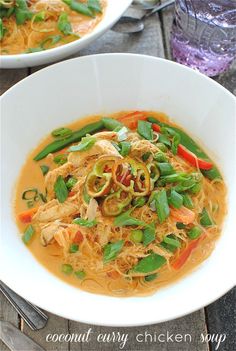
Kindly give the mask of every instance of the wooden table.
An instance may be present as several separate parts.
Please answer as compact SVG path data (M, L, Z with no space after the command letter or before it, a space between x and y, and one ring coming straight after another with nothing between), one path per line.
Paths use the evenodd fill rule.
M215 334L227 334L226 340L222 343L218 349L220 351L231 351L236 350L235 334L235 295L236 289L233 289L219 300L203 309L182 318L168 322L149 326L130 328L111 328L96 326L92 326L64 319L48 313L50 318L46 327L40 331L34 332L26 325L16 312L9 304L3 296L1 296L1 318L12 323L37 342L46 350L68 351L81 350L86 351L109 350L120 350L119 343L107 343L101 344L96 341L96 336L100 333L109 333L114 332L129 333L129 338L123 350L136 351L156 350L193 351L199 351L216 350L217 342L201 342L201 332L205 335L208 333ZM170 29L172 20L172 8L164 11L159 15L158 14L146 20L146 24L145 29L142 33L130 35L117 33L109 31L95 43L79 53L78 56L96 53L121 52L137 53L156 56L164 58L171 59L169 44ZM191 342L180 342L174 341L139 343L136 340L136 335L146 331L152 335L155 333L158 335L162 333L179 334L190 334L192 338ZM22 79L42 67L38 68L30 68L14 70L1 70L0 88L1 94ZM86 332L91 326L93 333L92 340L88 343L46 342L46 336L50 333L64 334L81 333ZM228 72L217 77L216 80L225 87L236 95L236 63ZM0 342L0 350L4 351L8 348ZM216 277L216 279L224 279L224 277ZM205 289L202 286L198 289Z

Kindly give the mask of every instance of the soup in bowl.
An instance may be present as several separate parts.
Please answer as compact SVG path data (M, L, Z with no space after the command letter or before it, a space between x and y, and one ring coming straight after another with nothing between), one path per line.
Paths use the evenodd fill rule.
M70 126L64 126L53 130L50 136L33 151L27 160L18 181L14 207L17 221L24 242L36 258L58 277L86 291L115 296L140 296L154 293L158 288L175 280L193 269L210 255L216 240L220 235L226 210L226 187L219 171L202 149L185 131L170 122L163 114L143 111L129 111L115 114L109 117L98 116L82 119Z
M169 61L145 56L122 54L110 54L84 57L57 64L39 71L16 85L1 97L2 127L2 160L3 164L1 197L2 231L2 252L1 279L23 297L46 310L74 320L102 325L143 325L176 318L200 308L219 297L234 285L234 259L235 195L235 97L214 81L192 70Z

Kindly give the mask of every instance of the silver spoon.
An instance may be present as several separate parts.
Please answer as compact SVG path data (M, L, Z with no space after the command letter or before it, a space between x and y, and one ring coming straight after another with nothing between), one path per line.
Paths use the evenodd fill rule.
M150 11L146 13L140 18L136 18L128 16L124 16L120 18L120 19L111 29L114 31L129 34L133 33L137 33L143 31L145 27L144 20L155 13L160 11L165 8L171 5L176 1L174 0L169 0L162 4L157 6Z

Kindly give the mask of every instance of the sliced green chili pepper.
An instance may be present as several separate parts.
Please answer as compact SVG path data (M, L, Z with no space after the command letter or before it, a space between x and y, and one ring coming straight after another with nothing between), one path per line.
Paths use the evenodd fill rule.
M160 176L160 172L158 168L157 164L158 163L152 162L148 164L147 165L147 169L149 170L150 176L150 190L153 190L156 180L157 181Z
M127 205L129 205L132 199L132 195L120 189L120 190L111 194L106 197L102 204L102 213L106 216L116 216L120 214Z
M93 123L86 126L81 129L76 131L72 133L72 135L64 139L60 140L56 140L48 145L39 153L34 157L34 160L38 161L44 158L50 153L54 153L61 150L72 143L80 141L82 138L88 134L92 134L97 132L103 129L104 125L102 121L98 121L98 122Z
M119 157L113 156L104 156L104 157L98 160L95 164L92 171L88 174L87 179L86 177L85 187L87 194L91 197L98 197L103 196L108 194L111 188L112 173L111 172L114 163L120 159Z
M113 179L116 184L125 191L132 193L132 195L137 196L144 196L148 194L150 190L150 177L149 172L146 166L142 163L128 157L124 159L119 159L114 165L112 172Z

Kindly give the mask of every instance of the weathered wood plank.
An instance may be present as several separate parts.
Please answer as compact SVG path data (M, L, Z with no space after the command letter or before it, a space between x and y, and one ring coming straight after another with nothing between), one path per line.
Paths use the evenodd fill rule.
M231 66L229 70L215 78L216 81L218 82L235 95L236 95L236 59L233 64Z
M235 328L236 324L236 303L235 305L236 297L236 287L229 292L221 298L215 302L211 304L205 309L207 318L208 326L208 332L213 335L214 334L226 334L226 340L222 343L218 349L218 351L229 351L236 350ZM216 349L216 342L211 342L212 350Z
M52 341L50 342L47 341L47 335L50 340L50 338L49 334L56 334L60 335L60 334L64 335L68 334L68 320L49 313L45 311L49 318L46 327L38 331L32 331L23 321L23 324L22 331L27 335L30 337L47 351L68 351L69 349L69 343L65 343L61 342L60 341L55 339L55 342Z
M1 292L0 301L0 319L7 321L18 327L20 326L20 320L16 311L10 304ZM9 351L9 350L1 340L0 341L0 350L3 351Z
M27 69L19 70L5 70L1 69L0 72L0 95L2 94L8 89L26 76L27 76ZM20 327L20 319L17 312L16 311L2 294L1 293L0 300L0 319L2 319L11 323L17 327ZM3 351L7 351L9 350L0 340L0 350Z
M160 16L163 33L164 45L165 52L165 56L167 59L171 59L172 58L171 53L170 43L171 29L173 20L174 6L175 5L173 5L169 7L165 9L164 9L160 12ZM165 1L166 0L161 0L161 3L164 3Z
M164 57L164 51L162 39L162 35L160 21L158 15L154 18L150 18L145 21L145 29L143 32L135 34L125 34L109 31L102 37L94 43L93 43L87 48L78 53L79 54L74 56L88 55L96 53L112 53L119 52L132 53L136 53L156 56L160 57Z
M206 334L204 310L201 310L182 318L168 322L148 326L144 326L132 328L124 328L108 327L92 326L71 321L69 323L69 329L71 334L76 333L86 333L90 327L92 328L91 339L89 343L80 343L72 342L70 346L70 351L103 351L110 350L117 351L121 349L122 345L124 350L129 351L142 351L147 350L152 351L156 350L167 351L183 351L187 350L196 351L208 351L208 345L201 342L201 333ZM122 335L128 335L125 345L123 345L122 341L110 342L98 342L98 338L102 338L100 334L111 334L114 332L116 336L118 332ZM176 335L182 336L182 340L176 341ZM159 336L161 340L157 340ZM125 338L124 336L123 341L124 343Z
M6 69L8 70L2 69L0 71L0 95L2 94L8 89L19 81L26 77L28 73L28 70L26 69L13 69L15 70Z

